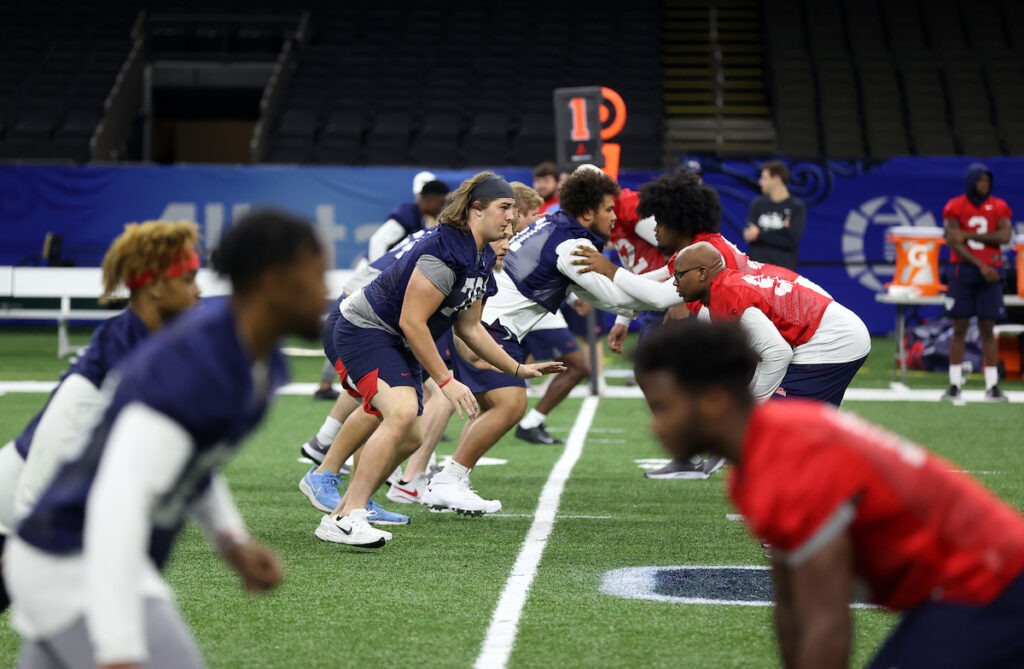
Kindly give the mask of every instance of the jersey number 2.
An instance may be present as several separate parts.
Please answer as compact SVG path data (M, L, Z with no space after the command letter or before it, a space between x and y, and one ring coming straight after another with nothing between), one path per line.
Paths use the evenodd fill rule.
M985 234L989 232L989 220L983 216L973 216L967 221L967 225L975 234ZM976 240L968 240L967 245L970 249L977 250L981 250L985 248L985 244Z

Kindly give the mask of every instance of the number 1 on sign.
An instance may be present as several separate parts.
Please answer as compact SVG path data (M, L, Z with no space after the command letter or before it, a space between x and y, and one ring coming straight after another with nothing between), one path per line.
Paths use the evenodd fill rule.
M587 100L582 97L575 97L570 100L570 106L572 122L570 133L570 140L579 142L586 141L591 138L591 133L587 119Z

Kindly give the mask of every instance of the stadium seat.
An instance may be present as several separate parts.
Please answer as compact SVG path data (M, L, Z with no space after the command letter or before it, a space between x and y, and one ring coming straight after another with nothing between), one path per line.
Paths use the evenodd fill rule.
M424 118L412 146L411 153L412 161L418 165L456 165L460 163L460 156L459 143L461 130L458 118L450 114L437 114Z

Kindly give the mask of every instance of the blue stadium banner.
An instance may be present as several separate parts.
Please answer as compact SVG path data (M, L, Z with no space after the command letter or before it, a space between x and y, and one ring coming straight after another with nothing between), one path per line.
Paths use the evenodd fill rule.
M412 200L412 180L418 168L259 166L167 166L57 167L0 165L0 264L25 264L37 259L47 232L64 235L63 255L79 265L98 265L105 249L126 222L162 218L194 220L200 224L208 247L214 246L232 219L252 207L272 204L313 219L324 239L333 240L334 267L351 267L365 250L370 236L397 204ZM971 158L903 158L872 165L857 162L789 163L793 176L789 189L807 204L807 228L800 249L801 271L863 317L871 332L882 333L892 330L893 308L875 303L873 297L892 276L893 248L884 241L887 228L897 225L941 226L941 210L948 199L964 191L964 172ZM743 249L742 232L750 200L758 194L759 161L702 159L705 181L719 191L723 205L723 234ZM1017 231L1024 232L1024 159L994 158L985 161L994 174L993 193L1007 200L1014 211ZM620 172L619 179L623 187L637 188L657 172ZM436 170L431 170L453 188L476 170ZM496 168L507 179L532 183L530 168Z
M789 191L807 205L807 224L800 248L800 273L814 280L863 319L873 334L892 331L895 307L875 303L874 296L893 278L895 250L885 239L888 229L895 226L942 226L942 210L947 201L965 191L965 170L973 162L983 162L993 173L993 194L1006 200L1013 211L1016 232L1024 232L1024 160L1017 158L897 158L878 164L842 161L812 162L787 161L792 174ZM741 233L747 221L749 202L760 193L758 183L761 161L701 159L704 181L718 190L723 206L722 234L746 250ZM948 249L943 249L939 262L948 262ZM924 312L930 315L939 313L936 308Z
M107 246L127 222L164 218L192 220L200 224L207 249L213 248L232 220L253 207L273 205L313 219L324 239L333 241L334 265L339 268L351 267L366 249L369 237L399 203L413 201L412 182L418 168L369 168L274 166L181 166L61 167L27 166L0 166L0 263L13 265L29 262L40 253L47 231L64 236L63 255L79 265L98 265ZM434 169L430 170L453 189L476 171ZM532 183L532 170L525 168L498 169L504 178Z

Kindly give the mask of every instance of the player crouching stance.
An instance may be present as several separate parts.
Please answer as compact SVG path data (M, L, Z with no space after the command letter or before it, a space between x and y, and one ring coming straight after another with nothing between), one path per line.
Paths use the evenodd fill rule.
M851 643L850 605L856 580L867 586L869 601L905 614L870 665L874 668L1024 667L1024 518L948 462L899 437L824 404L802 400L756 404L747 384L758 360L742 329L731 323L670 323L640 344L635 372L653 413L653 430L669 452L682 459L702 450L726 457L734 466L729 477L729 495L756 537L771 544L776 598L775 623L784 667L805 669L848 666Z
M509 184L493 173L482 172L463 182L440 217L441 224L429 230L375 280L343 302L335 328L336 368L361 395L365 412L381 415L381 424L363 446L361 457L346 493L333 513L324 516L314 534L322 540L362 547L382 547L393 535L368 524L366 506L371 495L410 452L400 452L399 443L411 443L414 451L418 439L408 439L409 432L419 432L423 369L460 412L474 418L480 410L471 390L454 378L442 359L434 341L454 325L454 331L479 357L506 373L522 380L565 369L560 363L520 364L503 350L481 325L482 298L493 288L492 268L496 258L490 243L502 239L512 218L513 192ZM467 470L455 473L460 490L471 494Z
M195 668L205 664L174 605L172 594L160 574L187 515L192 515L250 591L273 589L283 576L274 553L252 542L219 469L262 418L272 395L286 380L286 362L275 342L288 333L316 337L327 291L324 279L325 257L311 225L284 214L258 211L234 223L213 257L216 269L230 278L234 295L192 310L129 356L107 378L102 389L104 405L79 457L62 467L6 545L4 575L13 602L12 623L24 639L21 668L134 666Z

